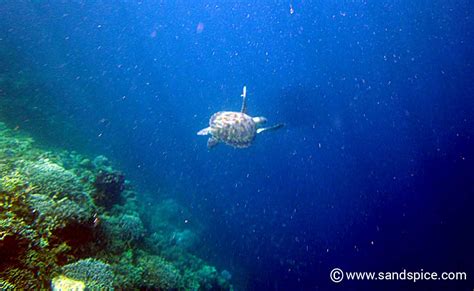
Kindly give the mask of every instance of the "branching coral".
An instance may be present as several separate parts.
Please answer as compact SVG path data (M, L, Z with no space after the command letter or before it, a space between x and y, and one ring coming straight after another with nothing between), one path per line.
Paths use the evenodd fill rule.
M6 290L4 291L14 290L16 289L15 286L7 281L5 281L1 279L0 280L0 290Z
M139 216L138 215L124 214L118 217L118 226L121 230L121 235L123 240L128 241L133 241L141 238L144 234L144 228L141 220Z
M0 218L0 241L4 239L5 237L10 236L17 236L21 238L29 239L30 240L35 240L36 236L34 229L26 222L22 219L16 219L12 217L6 218Z
M85 283L86 287L91 290L109 290L113 289L114 283L114 274L112 270L111 266L99 260L89 258L87 259L80 260L74 263L63 266L61 270L63 275L67 277L72 279L81 281Z
M177 269L169 262L158 256L146 256L139 259L139 265L143 270L143 281L144 287L149 288L157 288L161 290L166 290L182 288L182 278L178 269Z
M136 289L142 286L142 282L143 268L134 264L134 252L132 249L128 249L128 250L122 253L121 255L114 258L115 261L112 265L115 275L116 283L121 289L125 290L129 290Z
M39 281L33 272L28 271L23 268L10 268L1 275L6 278L8 282L13 282L15 286L16 290L36 290L40 289Z
M5 124L0 122L0 159L10 159L19 156L24 153L32 150L33 139L29 137L21 136L21 138L18 134L13 132L6 127Z
M123 252L139 241L145 234L145 229L140 218L136 212L129 212L129 213L114 215L104 215L102 218L101 230L102 230L107 241L109 251L117 254Z
M6 174L0 178L0 190L6 192L12 193L14 192L18 194L20 194L19 196L24 196L20 195L26 193L25 192L24 189L26 189L28 185L23 176L17 171L13 171L7 174Z
M92 206L87 204L84 206L79 204L69 199L65 198L54 200L47 196L42 194L31 194L28 198L28 202L31 207L37 214L36 222L48 226L47 228L52 231L60 227L64 227L68 222L85 222L92 217Z
M57 164L52 162L48 159L39 159L41 160L30 162L25 162L21 170L23 175L27 178L29 185L35 188L35 192L47 195L51 198L62 198L67 197L67 198L81 203L86 202L88 198L80 181L76 175Z

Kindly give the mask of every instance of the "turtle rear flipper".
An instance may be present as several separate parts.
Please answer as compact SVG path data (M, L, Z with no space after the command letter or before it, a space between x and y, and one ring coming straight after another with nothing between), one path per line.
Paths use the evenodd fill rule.
M282 123L269 127L261 128L259 128L256 130L257 134L262 132L267 131L276 130L281 128L285 125Z
M215 138L214 137L210 137L207 142L207 147L210 149L214 147L218 144L219 141Z

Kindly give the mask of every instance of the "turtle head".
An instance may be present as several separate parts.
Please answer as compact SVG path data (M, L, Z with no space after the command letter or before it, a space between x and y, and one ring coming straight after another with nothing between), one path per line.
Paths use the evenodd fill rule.
M259 127L260 127L264 125L267 121L268 120L264 117L253 117L252 119L258 128Z

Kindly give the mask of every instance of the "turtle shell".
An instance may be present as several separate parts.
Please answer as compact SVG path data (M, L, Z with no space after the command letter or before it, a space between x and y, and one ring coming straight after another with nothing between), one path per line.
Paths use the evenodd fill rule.
M220 111L211 116L210 121L211 133L213 137L219 141L238 148L244 148L250 146L256 135L256 124L249 115L240 112Z

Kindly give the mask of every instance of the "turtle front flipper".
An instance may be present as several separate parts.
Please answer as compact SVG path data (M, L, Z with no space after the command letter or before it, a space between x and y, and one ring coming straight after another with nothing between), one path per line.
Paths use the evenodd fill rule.
M247 109L246 100L247 90L245 85L243 88L243 90L241 96L243 98L241 110L242 113L246 113Z
M275 125L270 127L260 128L257 129L256 132L259 133L266 131L276 130L281 128L285 125L282 123Z
M210 149L217 145L219 141L215 138L214 137L210 137L207 142L207 147Z
M209 127L205 128L197 132L197 135L206 135L210 134L211 128L212 127Z

